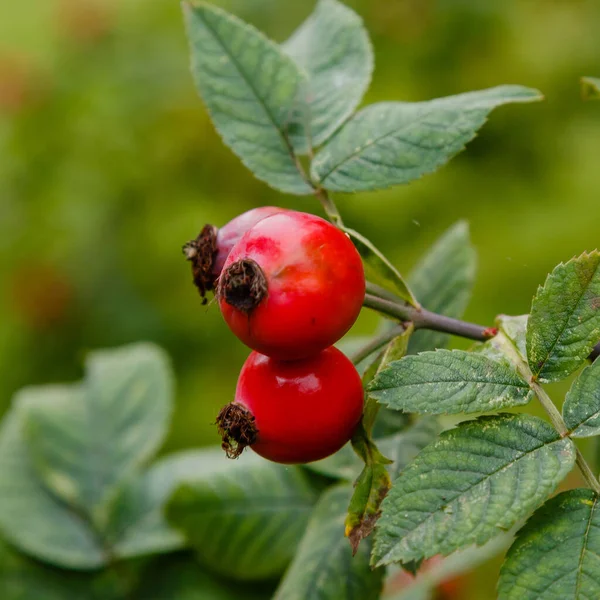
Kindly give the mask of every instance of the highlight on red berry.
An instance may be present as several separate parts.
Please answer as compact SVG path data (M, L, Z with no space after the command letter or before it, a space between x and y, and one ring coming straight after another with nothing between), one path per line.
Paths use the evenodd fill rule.
M213 290L228 255L233 247L248 230L261 220L269 216L287 210L279 207L269 206L262 206L247 211L237 216L219 229L213 225L206 224L195 239L190 241L183 246L183 250L186 257L192 264L192 270L194 282L203 298L207 291Z
M253 351L246 361L239 376L234 401L223 408L216 421L223 440L223 447L230 458L237 458L247 445L261 456L272 461L287 464L305 463L322 459L334 453L349 441L361 418L363 407L363 391L361 379L352 362L338 349L331 347L310 358L298 361L281 362Z
M282 360L293 360L308 357L334 344L349 330L360 313L365 293L365 278L361 258L351 241L342 231L320 217L295 211L285 211L265 218L248 231L232 249L224 265L216 292L224 319L237 337L249 347L263 354Z

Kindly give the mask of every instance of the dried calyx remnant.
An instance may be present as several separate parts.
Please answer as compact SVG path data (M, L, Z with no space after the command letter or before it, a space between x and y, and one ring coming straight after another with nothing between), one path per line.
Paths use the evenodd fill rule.
M224 270L219 279L217 290L217 296L223 299L230 305L247 314L249 314L261 301L267 294L267 281L263 271L259 265L252 259L242 259L234 263Z
M251 445L256 442L258 431L255 424L255 417L244 407L238 403L232 402L221 409L216 421L218 432L222 439L222 447L228 457L233 459L238 458L246 447Z
M196 238L186 243L182 249L185 256L192 264L192 271L194 283L203 299L204 304L207 302L205 296L207 292L214 289L216 277L213 270L215 260L217 253L217 236L218 230L214 225L206 224Z

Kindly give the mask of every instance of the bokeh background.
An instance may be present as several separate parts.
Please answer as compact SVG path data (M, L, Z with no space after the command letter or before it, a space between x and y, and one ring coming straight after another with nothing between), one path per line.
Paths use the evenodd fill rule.
M207 222L221 225L240 212L261 204L276 204L321 214L316 199L281 195L255 180L218 138L193 87L179 5L173 0L19 0L0 7L0 414L6 409L14 392L24 385L80 378L82 358L87 350L145 339L159 343L170 352L178 381L177 409L166 450L216 443L213 421L218 408L230 400L247 350L230 335L215 306L202 307L180 249ZM459 218L469 220L479 257L479 277L466 318L489 325L497 313L528 313L532 294L555 263L600 245L600 104L581 102L578 80L581 75L600 75L600 1L586 0L348 0L365 21L374 43L377 70L365 103L383 100L422 100L510 82L538 88L547 96L542 104L508 106L495 111L477 139L446 167L406 187L335 198L347 222L376 242L405 273L438 235ZM260 28L277 41L283 41L312 9L314 0L217 0L219 4ZM376 318L365 314L356 326L356 333L368 333L376 327ZM472 598L486 598L485 577L478 576Z

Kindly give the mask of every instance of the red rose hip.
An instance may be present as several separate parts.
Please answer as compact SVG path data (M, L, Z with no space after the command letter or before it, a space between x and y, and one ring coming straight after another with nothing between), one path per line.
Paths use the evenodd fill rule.
M234 334L249 347L263 354L282 360L300 359L314 354L338 341L353 325L361 309L365 293L365 278L361 258L349 238L341 231L320 217L295 211L286 211L265 218L248 231L233 248L228 256L219 279L217 294L222 314Z
M222 270L225 261L232 248L246 232L261 220L273 214L284 211L286 209L270 206L263 206L244 212L233 219L219 229L211 224L206 224L197 237L184 245L183 250L186 258L192 262L192 269L194 281L200 292L201 296L205 296L206 292L214 289L215 283Z
M253 351L245 362L239 377L234 401L222 409L217 419L219 431L223 438L223 447L229 457L236 458L247 445L264 458L277 462L289 464L310 462L324 458L339 450L351 437L361 418L363 407L363 389L360 377L351 361L336 348L331 347L310 358L298 361L280 362Z

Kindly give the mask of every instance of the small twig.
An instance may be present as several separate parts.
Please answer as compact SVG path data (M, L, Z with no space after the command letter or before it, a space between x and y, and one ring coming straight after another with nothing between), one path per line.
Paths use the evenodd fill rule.
M373 353L380 349L396 337L405 331L404 325L399 325L393 327L387 331L376 337L352 355L351 358L354 364L358 364Z

